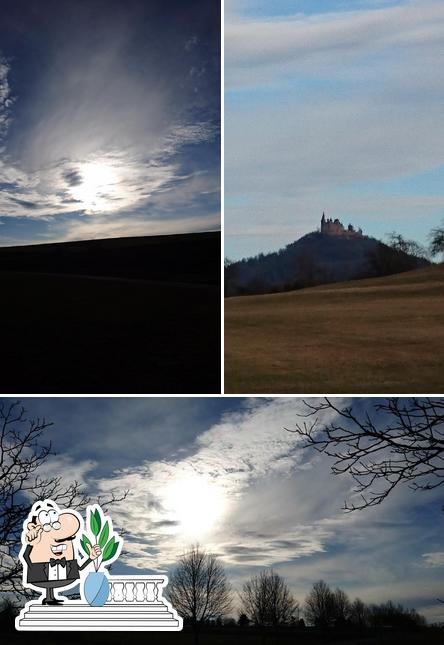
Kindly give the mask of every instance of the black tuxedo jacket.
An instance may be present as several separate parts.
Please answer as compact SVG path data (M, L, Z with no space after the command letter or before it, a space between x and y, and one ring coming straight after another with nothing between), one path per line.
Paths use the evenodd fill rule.
M49 562L41 562L33 563L30 559L30 554L33 547L29 544L25 550L23 557L27 565L27 582L37 584L40 582L48 582ZM80 576L79 572L91 562L91 558L88 558L79 566L77 561L75 559L66 561L66 577L67 583L77 580Z

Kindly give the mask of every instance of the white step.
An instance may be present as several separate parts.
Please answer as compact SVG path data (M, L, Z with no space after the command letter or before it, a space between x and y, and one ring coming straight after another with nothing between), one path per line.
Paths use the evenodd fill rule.
M177 630L179 623L175 618L170 620L150 619L149 621L129 619L125 620L121 619L116 620L109 618L103 619L97 619L79 624L79 622L74 620L60 621L46 621L26 619L19 620L19 624L22 629L28 629L32 631L47 631L51 630L62 631L91 631L106 627L113 631L144 630L151 630L156 631L156 628L162 627Z
M73 602L68 602L64 605L54 606L43 605L38 602L31 602L22 611L17 621L17 628L24 630L36 631L40 630L75 631L111 630L116 631L141 631L172 630L176 631L181 628L179 618L162 603L141 604L131 603L109 603L102 607L91 607L85 603Z
M89 613L96 611L102 614L113 613L117 611L132 612L136 613L143 612L143 613L152 612L156 613L169 611L167 606L161 603L149 604L137 603L139 604L121 603L113 603L107 604L101 607L92 607L85 603L73 605L71 602L65 602L64 604L56 606L37 604L31 606L29 610L33 613L42 613L47 615L51 612L58 614L62 612L73 612L78 614L82 609Z
M35 620L39 621L49 619L58 621L61 620L84 620L99 619L106 620L107 616L100 612L88 612L87 611L77 614L70 612L55 612L50 614L44 615L31 612L26 612L24 616L25 619ZM111 620L120 619L129 620L147 620L156 619L167 620L173 617L171 612L148 612L146 613L118 612L113 613L108 615Z

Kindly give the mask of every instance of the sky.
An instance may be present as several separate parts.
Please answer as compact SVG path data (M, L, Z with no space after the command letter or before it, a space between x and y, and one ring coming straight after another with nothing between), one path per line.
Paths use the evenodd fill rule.
M302 449L296 435L288 432L306 410L301 398L207 398L30 398L22 400L30 418L43 417L55 423L45 434L57 454L45 465L44 474L60 475L68 482L78 480L92 496L130 490L126 500L109 508L115 528L125 530L124 552L113 570L115 574L171 572L179 556L195 542L219 556L235 590L264 567L272 567L283 576L301 603L315 581L323 579L333 588L340 585L352 599L358 596L370 604L392 600L417 609L431 621L444 621L444 607L435 600L443 595L442 582L444 568L442 494L438 490L418 493L405 486L396 489L380 506L349 514L341 510L345 499L353 500L353 486L349 478L332 476L328 459ZM377 399L353 399L354 410L373 414ZM337 405L345 405L348 400L336 400Z
M220 10L214 2L171 0L0 0L0 246L96 238L218 230L220 226Z
M428 233L444 219L444 130L442 126L442 107L444 100L444 3L440 0L274 0L225 0L225 256L234 259L275 250L318 228L322 213L362 228L365 234L381 239L394 230L421 243L427 242Z

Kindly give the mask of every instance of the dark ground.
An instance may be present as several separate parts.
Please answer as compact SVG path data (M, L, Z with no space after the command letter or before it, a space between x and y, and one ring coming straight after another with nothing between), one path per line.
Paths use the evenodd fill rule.
M221 334L220 311L220 236L217 232L199 234L142 238L127 238L0 249L1 322L0 327L2 342L0 387L4 393L128 393L139 394L162 393L220 393L220 352Z
M427 629L423 631L411 633L401 632L382 631L376 634L357 636L333 633L323 635L316 631L309 628L305 631L288 629L283 630L276 636L272 633L263 633L252 628L238 629L226 629L222 628L204 632L200 636L199 645L233 645L239 643L249 645L289 645L298 644L317 645L328 643L339 645L437 645L443 643L443 634L442 630ZM172 645L176 643L183 645L195 645L193 633L187 627L181 632L172 632L168 633L156 632L52 632L13 632L4 635L8 637L8 642L26 645L29 641L50 645L58 645L63 639L63 643L100 643L114 645L132 645L148 643L152 645Z

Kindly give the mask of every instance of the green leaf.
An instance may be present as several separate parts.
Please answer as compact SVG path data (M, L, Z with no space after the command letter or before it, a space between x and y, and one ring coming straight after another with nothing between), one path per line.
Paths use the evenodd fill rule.
M100 534L99 541L99 546L103 549L108 539L109 533L109 524L107 520L104 525Z
M100 515L97 510L95 511L90 513L90 526L92 533L96 536L99 534L101 526L101 519Z
M108 559L111 560L115 556L119 546L119 542L115 542L113 546L110 554Z
M89 520L90 529L95 536L96 534L97 524L94 512L92 510L90 513L90 522Z
M116 542L114 537L114 535L106 545L103 551L102 558L102 562L112 559L115 555L117 551L120 542Z
M97 534L96 535L100 532L102 521L101 515L98 509L96 509L95 514L97 522L98 528Z
M103 550L102 555L102 561L106 561L106 560L110 559L111 555L110 556L113 547L115 543L115 539L114 536L113 536L106 545Z
M87 545L92 546L90 541L86 535L82 535L82 537L80 541L81 543L81 545L85 553L89 556L90 556L90 552Z

